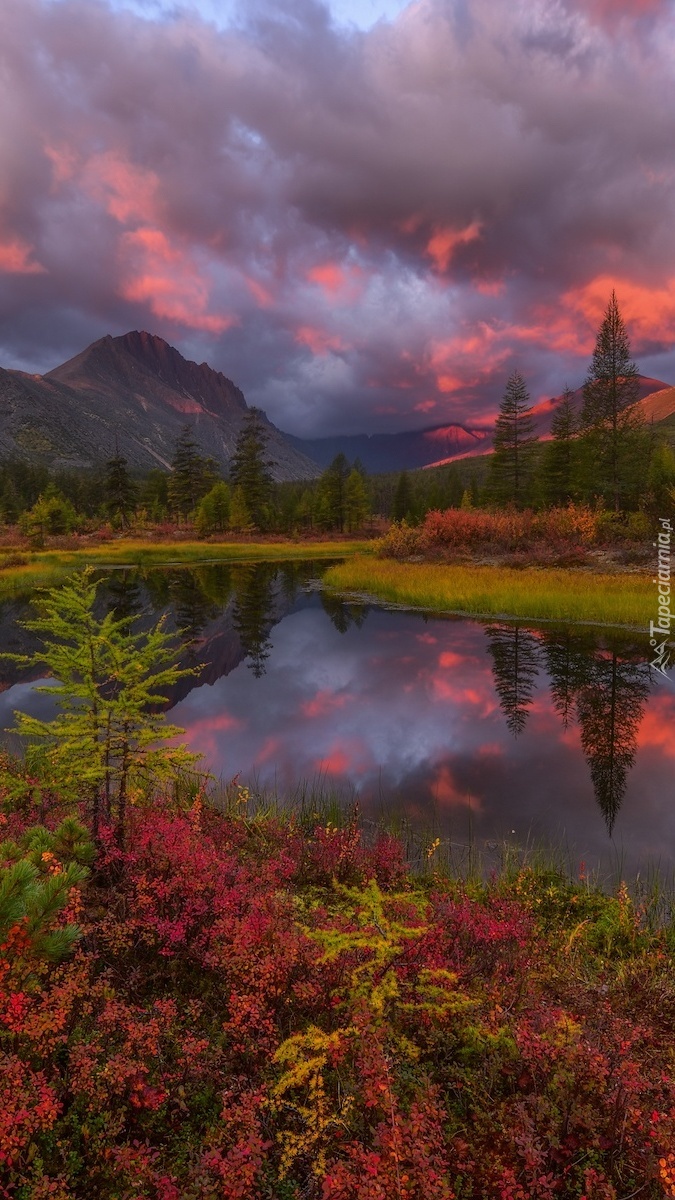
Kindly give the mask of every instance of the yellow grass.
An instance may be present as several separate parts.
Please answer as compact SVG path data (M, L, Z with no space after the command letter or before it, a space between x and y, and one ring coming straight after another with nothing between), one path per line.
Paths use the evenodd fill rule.
M651 577L638 574L600 574L578 569L551 568L547 569L456 565L408 564L358 555L344 563L329 568L323 580L333 590L363 593L385 601L437 611L570 622L599 623L647 628L650 620L655 618L657 601Z
M340 558L364 550L367 544L361 541L286 542L239 542L235 543L173 542L154 543L137 539L127 539L76 550L18 551L14 548L0 549L0 598L28 590L33 587L50 585L68 573L92 565L99 567L122 565L149 567L172 565L195 565L204 563L302 559ZM3 560L18 554L29 561L22 565L3 567Z

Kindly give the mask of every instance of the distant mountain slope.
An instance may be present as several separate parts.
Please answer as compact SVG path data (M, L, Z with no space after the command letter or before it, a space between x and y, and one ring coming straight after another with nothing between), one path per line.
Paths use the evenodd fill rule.
M646 420L650 421L653 417L655 423L666 419L675 412L675 389L662 381L640 375L638 404ZM553 417L562 400L562 395L539 402L534 408L534 435L543 440L550 440ZM488 433L480 444L457 453L451 454L425 465L432 467L442 466L467 458L491 453L493 448L492 434ZM583 387L572 393L573 406L580 412L583 401Z
M104 337L67 362L41 377L0 368L0 456L34 460L54 467L95 466L109 458L117 445L132 467L145 470L157 465L168 467L180 429L188 422L200 447L225 467L230 459L247 407L243 394L228 378L204 364L192 363L162 339L144 332L132 332L120 337ZM319 469L268 421L268 453L275 463L273 473L277 479L301 479L316 476Z
M312 439L288 437L295 447L324 467L328 466L337 454L343 453L351 463L358 458L369 473L383 473L423 467L439 458L439 454L455 458L469 452L482 452L485 440L491 436L488 431L474 429L458 424L446 424L425 429L391 434L351 435Z

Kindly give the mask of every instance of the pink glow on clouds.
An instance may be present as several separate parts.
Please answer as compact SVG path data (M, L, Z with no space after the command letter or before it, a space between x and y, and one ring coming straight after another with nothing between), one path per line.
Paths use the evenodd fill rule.
M451 770L447 764L443 764L438 769L431 782L431 791L438 803L448 808L465 808L475 812L480 812L482 808L480 800L476 797L460 789L453 777Z
M347 348L340 337L309 325L301 325L295 332L295 339L299 344L307 346L315 356L324 356L332 352L340 352Z
M76 172L78 160L76 152L66 145L46 144L44 150L52 165L53 186L58 187L73 178Z
M623 317L634 340L655 341L667 346L672 344L675 327L675 276L670 277L662 285L649 287L626 278L618 278L607 275L599 275L581 287L567 291L562 299L564 305L574 316L584 318L588 325L590 332L585 344L586 348L593 343L593 331L604 316L611 291L615 289Z
M244 277L246 284L257 303L262 308L270 308L274 303L274 295L268 288L252 277L248 275Z
M11 237L0 240L0 273L24 275L31 275L44 274L47 270L42 264L32 258L33 249L29 244L19 237Z
M133 220L154 225L159 222L158 194L160 189L160 179L156 173L135 165L114 150L91 157L82 171L82 185L89 195L120 223L126 224Z
M327 295L331 296L338 292L345 286L346 280L345 272L339 264L334 262L326 262L326 263L314 266L307 273L308 280L320 286Z
M328 691L319 691L312 699L306 702L301 705L301 712L303 716L310 719L325 716L345 706L349 698L346 694L337 695Z
M475 220L463 229L458 230L448 227L438 227L429 239L426 248L426 253L433 263L436 270L441 273L447 272L453 256L457 248L474 240L480 236L482 228L482 223Z
M123 298L136 303L147 304L154 315L196 330L219 334L239 322L234 316L212 314L207 311L209 300L209 286L187 251L174 248L161 230L152 228L142 228L125 234L121 237L121 251L125 270L120 292Z
M433 411L437 406L437 401L429 399L419 402L413 406L413 411L417 412L426 413Z

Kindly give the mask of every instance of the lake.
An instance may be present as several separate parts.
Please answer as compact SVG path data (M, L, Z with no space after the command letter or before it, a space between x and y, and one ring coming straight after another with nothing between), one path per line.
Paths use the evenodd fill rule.
M101 603L148 624L165 610L184 643L184 662L200 666L199 677L182 681L170 699L172 720L186 730L186 740L215 775L286 793L305 780L358 799L364 816L401 814L462 846L493 847L495 842L537 843L563 850L573 868L580 863L626 872L675 866L675 677L666 679L650 669L648 636L597 629L530 628L523 624L438 617L337 600L320 591L320 577L328 563L231 564L108 572L101 590ZM0 701L0 728L7 729L17 708L45 715L53 702L33 690L34 679L5 666ZM30 637L17 623L28 611L26 600L1 606L0 636L6 649L30 650Z

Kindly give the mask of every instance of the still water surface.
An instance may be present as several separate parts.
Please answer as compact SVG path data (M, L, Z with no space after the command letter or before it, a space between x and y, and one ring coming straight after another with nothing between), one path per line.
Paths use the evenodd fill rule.
M356 793L365 814L401 811L461 845L533 841L563 848L570 861L634 871L650 865L675 866L675 683L649 671L646 636L432 617L329 599L317 586L326 563L257 563L110 573L101 592L101 603L148 622L167 609L185 644L185 661L201 665L200 678L184 680L171 698L171 719L186 729L191 748L202 753L210 771L228 781L233 776L284 792L304 781L320 780L345 794ZM10 727L14 708L46 713L51 701L33 691L31 679L5 672L0 704L0 727ZM0 612L0 635L6 648L29 649L28 635L16 624L27 608L15 603Z

